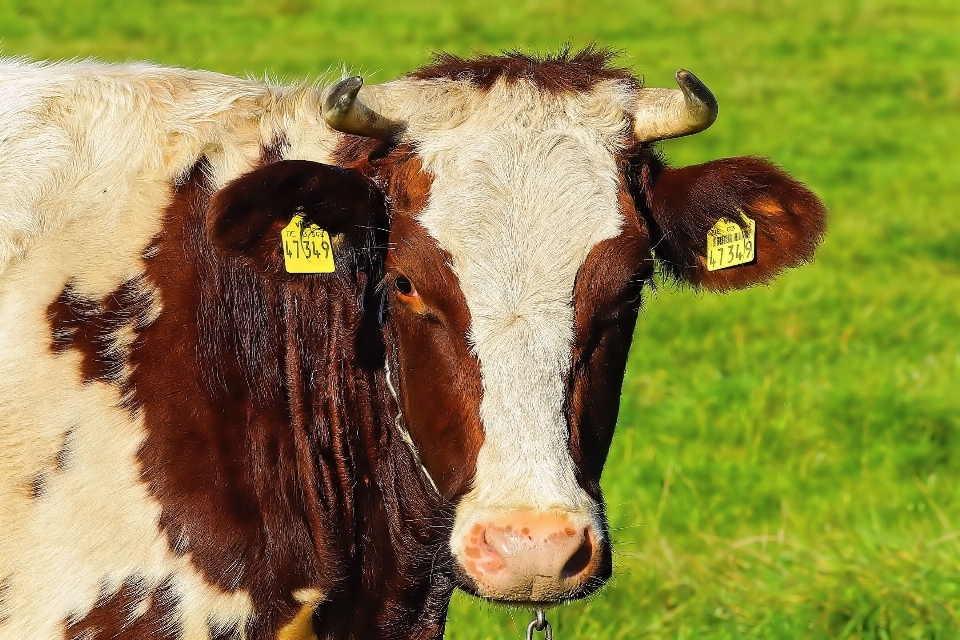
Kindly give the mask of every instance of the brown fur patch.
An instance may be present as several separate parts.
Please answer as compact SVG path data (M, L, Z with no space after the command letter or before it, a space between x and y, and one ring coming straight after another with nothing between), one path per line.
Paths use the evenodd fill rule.
M181 631L176 619L175 613L177 602L169 583L164 583L150 591L142 579L130 578L125 581L115 593L101 596L91 611L82 618L65 620L65 638L71 640L174 640L180 637Z
M338 151L338 157L347 164L375 175L384 188L387 201L391 203L391 223L384 284L389 310L387 341L394 361L397 390L403 404L403 418L425 466L444 497L451 501L466 492L475 472L476 459L484 437L479 415L481 396L479 364L467 344L470 316L457 279L449 265L450 258L416 220L416 216L428 203L432 181L425 172L413 149L402 145L384 154L376 153L382 146L350 136ZM419 293L418 310L400 300L394 290L394 280L401 274L411 281Z
M54 353L61 353L69 349L76 349L82 355L80 375L84 382L100 381L125 386L123 376L127 359L127 348L117 342L119 332L143 324L149 313L152 297L139 279L133 279L125 282L114 292L102 300L92 300L79 295L72 283L68 283L54 302L49 305L47 315L51 330L51 348Z
M319 636L389 638L421 633L430 638L441 628L452 584L441 576L431 576L432 566L442 558L444 512L392 425L395 411L382 370L358 365L360 326L372 315L375 327L377 308L358 304L366 296L369 260L384 247L360 246L348 238L338 246L337 273L274 277L253 260L216 249L207 235L209 188L202 162L173 193L163 229L146 261L146 279L156 287L164 306L158 320L138 333L132 349L131 406L142 412L147 433L139 454L143 477L162 508L160 523L173 550L186 555L208 582L227 592L247 591L256 611L246 630L249 637L271 637L303 609L293 594L316 588L328 596L313 617ZM216 633L229 637L234 631L223 628Z
M613 437L618 414L624 373L642 298L643 286L654 274L648 231L638 220L633 200L625 187L619 191L620 212L626 217L620 236L602 241L592 248L577 275L573 292L574 330L571 367L567 379L565 411L569 428L568 450L574 463L578 484L599 504L603 504L600 478ZM600 587L612 574L612 546L606 542L600 550L597 569L581 593L585 596ZM603 538L609 541L609 532L603 531ZM604 529L607 521L602 517Z
M566 94L591 91L599 82L615 80L641 85L635 76L630 70L609 66L615 55L612 51L591 45L575 53L567 46L555 55L538 56L525 54L515 51L508 51L499 56L491 55L482 55L472 59L464 59L448 53L440 53L436 55L433 63L408 75L413 78L427 80L443 79L468 82L483 90L489 90L499 79L512 84L522 79L530 82L538 89L551 94Z
M146 261L146 278L156 286L164 306L158 319L139 333L132 352L132 404L143 413L147 434L139 453L143 477L162 506L161 523L172 549L187 553L206 580L226 592L249 591L258 615L249 631L270 635L299 608L290 595L291 590L335 579L344 560L330 529L344 511L338 483L324 491L325 502L311 499L317 489L314 466L329 474L334 460L324 461L317 441L329 438L330 426L313 425L314 402L302 398L312 391L302 385L313 372L335 372L332 362L350 355L329 352L342 338L343 314L351 314L354 295L348 255L341 258L342 274L327 276L306 276L292 281L267 279L246 262L215 250L208 240L206 213L209 189L200 164L173 195L154 256ZM337 416L352 404L337 388L326 401L341 405ZM300 364L295 372L288 369L293 355Z
M454 499L469 490L483 436L479 413L482 394L479 365L467 342L470 315L458 281L450 266L450 258L415 219L429 199L430 178L423 173L418 160L411 158L393 168L388 179L390 199L394 203L391 245L388 255L386 285L389 289L391 345L395 360L397 390L403 403L403 417L425 465L445 498ZM394 279L401 274L408 278L418 291L422 312L401 300L393 286Z
M633 201L627 189L621 188L619 195L620 209L625 218L624 228L619 236L601 242L592 249L577 275L573 299L575 317L572 365L568 380L568 395L567 414L570 427L570 453L577 465L582 486L596 499L600 499L599 480L612 439L618 413L621 386L645 283L653 276L653 260L651 255L649 234L638 218Z

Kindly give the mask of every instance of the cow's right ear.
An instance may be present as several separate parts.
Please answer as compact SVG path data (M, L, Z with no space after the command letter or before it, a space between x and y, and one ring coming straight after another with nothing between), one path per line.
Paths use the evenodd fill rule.
M207 209L207 233L212 243L226 254L236 256L257 269L276 274L284 273L281 232L296 214L303 215L303 226L315 224L330 234L335 253L347 245L362 243L370 229L384 224L385 210L383 195L370 179L356 171L304 160L283 160L258 168L230 182L212 196Z

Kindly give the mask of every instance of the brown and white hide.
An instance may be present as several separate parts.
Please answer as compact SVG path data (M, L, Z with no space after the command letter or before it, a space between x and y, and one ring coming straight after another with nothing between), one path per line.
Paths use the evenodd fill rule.
M139 64L0 62L0 639L440 638L454 587L497 602L550 604L588 596L610 577L611 550L599 480L613 434L626 360L644 289L657 263L680 281L718 291L748 286L810 259L824 232L825 208L810 191L764 159L736 158L671 169L633 126L645 89L631 72L610 67L608 53L590 50L544 58L510 55L466 60L442 55L434 64L362 94L374 137L334 131L321 116L326 87L271 85L209 73ZM296 214L330 232L335 272L291 275L283 266L281 231ZM718 219L755 219L758 257L750 264L720 271L706 270L705 236Z

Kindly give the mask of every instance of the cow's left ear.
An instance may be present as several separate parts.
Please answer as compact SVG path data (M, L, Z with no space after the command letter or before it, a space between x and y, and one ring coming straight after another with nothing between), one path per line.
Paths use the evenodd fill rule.
M295 215L302 215L304 228L312 223L327 231L336 245L362 243L372 229L385 224L385 207L382 193L370 179L356 171L304 160L285 160L270 164L247 173L229 183L213 195L207 208L207 231L211 242L225 253L236 256L255 267L268 272L279 274L284 272L281 233Z
M645 168L641 179L648 210L641 212L649 225L656 258L678 279L713 290L736 289L767 281L784 269L797 266L811 259L825 232L826 208L812 191L766 160L753 157L723 159L679 169L664 168L658 173ZM742 223L744 215L756 224L755 259L746 264L713 270L708 269L708 235L720 219Z

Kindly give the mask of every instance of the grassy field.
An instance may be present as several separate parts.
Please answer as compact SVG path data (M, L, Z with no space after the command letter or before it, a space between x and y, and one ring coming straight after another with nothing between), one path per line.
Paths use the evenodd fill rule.
M674 70L689 67L714 90L722 107L719 121L705 133L663 145L677 165L742 154L769 156L820 193L831 209L830 232L815 264L783 276L773 286L717 297L663 286L646 301L629 365L618 435L604 477L616 545L616 578L595 598L549 613L558 638L960 638L960 34L960 4L953 0L866 0L611 2L607 0L406 2L210 1L201 5L182 1L0 0L0 47L4 53L44 58L95 56L111 60L142 59L230 72L292 77L321 74L344 63L382 82L427 61L430 50L552 50L568 39L578 46L594 41L623 50L622 62L644 74L651 85L671 86ZM522 638L528 611L504 611L458 595L451 609L449 639Z

